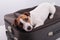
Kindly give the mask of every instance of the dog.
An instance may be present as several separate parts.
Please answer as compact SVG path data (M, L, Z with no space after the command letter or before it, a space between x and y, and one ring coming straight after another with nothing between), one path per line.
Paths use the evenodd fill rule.
M29 12L25 12L21 14L20 15L17 19L16 17L14 24L15 22L15 25L19 25L17 26L21 27L26 31L31 31L32 30L34 25L36 26L33 28L36 28L44 24L45 21L48 17L49 13L51 13L50 17L48 18L52 19L55 13L56 9L54 5L49 3L41 3L43 4L39 4L36 8Z
M50 17L48 18L52 19L56 11L56 9L54 5L55 4L45 3L41 3L43 4L39 4L34 10L30 11L30 17L31 15L30 20L31 18L31 24L34 25L34 24L37 25L33 28L36 28L44 24L45 21L48 17L49 13L51 13Z
M28 12L24 12L20 14L14 21L14 26L18 26L20 28L24 29L26 31L31 31L33 28L30 21L30 13Z

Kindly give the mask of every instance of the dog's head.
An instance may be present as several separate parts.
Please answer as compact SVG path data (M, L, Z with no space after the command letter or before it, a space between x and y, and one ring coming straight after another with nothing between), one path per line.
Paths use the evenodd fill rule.
M30 15L30 13L29 12L25 12L21 14L20 15L19 17L15 19L14 24L20 27L21 28L22 28L26 31L31 31L33 28L31 24Z

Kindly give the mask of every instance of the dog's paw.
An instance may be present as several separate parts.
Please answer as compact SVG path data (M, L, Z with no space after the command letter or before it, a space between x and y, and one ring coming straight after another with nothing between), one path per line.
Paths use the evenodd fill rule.
M40 23L39 25L37 25L33 28L36 28L40 26Z
M38 27L33 27L36 28Z
M50 18L51 20L53 17L53 15L51 15Z
M44 22L41 22L37 24L36 25L34 28L40 27L40 26L44 25Z
M33 28L37 28L39 26L37 25Z

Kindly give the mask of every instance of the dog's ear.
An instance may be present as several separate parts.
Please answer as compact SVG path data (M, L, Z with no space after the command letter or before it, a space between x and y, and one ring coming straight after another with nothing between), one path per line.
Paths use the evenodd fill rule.
M17 19L15 19L14 22L13 26L17 26L18 24Z
M25 12L22 14L29 16L30 16L30 13L29 12Z

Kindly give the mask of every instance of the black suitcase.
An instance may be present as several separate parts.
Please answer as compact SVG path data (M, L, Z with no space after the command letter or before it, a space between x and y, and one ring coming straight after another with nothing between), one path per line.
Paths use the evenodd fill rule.
M32 10L38 6L36 6L34 7L21 10L18 11L10 14L5 15L4 18L5 22L5 26L7 30L6 32L7 34L8 40L59 40L60 38L60 7L59 6L55 6L56 8L56 12L53 19L49 19L49 18L45 21L44 25L41 26L37 28L32 30L33 31L27 32L25 31L20 29L13 26L12 25L14 21L14 19L18 17L20 14L20 13L24 12L28 12Z

